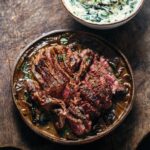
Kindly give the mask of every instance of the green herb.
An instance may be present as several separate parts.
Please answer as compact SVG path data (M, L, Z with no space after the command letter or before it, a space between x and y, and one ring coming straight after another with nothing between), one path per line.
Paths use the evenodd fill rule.
M38 121L40 125L44 125L47 124L50 119L51 118L47 115L49 114L47 114L43 112L43 114L42 112L39 116L39 120Z
M75 5L75 1L74 0L70 0L71 4L74 5Z
M68 39L63 37L63 38L60 39L60 43L64 45L68 44Z
M21 69L24 73L28 72L28 63L26 62L24 62L21 68Z
M116 65L112 62L109 62L109 64L115 74L117 73L117 69Z
M86 58L86 62L89 63L91 63L92 59L92 57L90 56Z
M129 1L131 0L126 0L126 4L129 5Z
M134 5L138 2L134 1L136 2L132 2L130 5L130 6L132 9L136 6Z
M24 78L27 79L31 79L32 77L32 75L29 68L29 64L26 60L26 62L24 62L21 68L21 70L24 74Z
M95 22L100 22L102 20L101 17L98 16L98 13L95 19L97 21Z
M27 102L29 102L30 96L28 92L25 92L24 95L24 100Z
M82 4L82 6L86 9L92 8L94 6L92 5L86 4Z
M66 123L63 128L59 133L61 136L67 139L71 139L75 138L72 133L72 132L70 128Z
M108 17L109 15L110 14L106 11L105 11L100 15L103 17Z
M66 59L66 54L58 54L57 57L58 62L64 62Z
M61 133L61 134L64 138L69 132L69 128L68 127L64 127L64 128Z

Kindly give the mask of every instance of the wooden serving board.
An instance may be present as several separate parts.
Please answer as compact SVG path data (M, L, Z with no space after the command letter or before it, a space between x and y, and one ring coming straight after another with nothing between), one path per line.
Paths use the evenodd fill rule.
M6 145L19 147L26 150L32 149L39 150L56 149L54 150L67 149L92 149L95 145L97 149L112 150L134 150L145 135L150 134L150 25L150 13L149 9L150 5L150 1L145 1L145 4L141 12L135 18L125 25L116 29L103 31L92 30L81 25L73 20L68 14L63 7L60 0L1 0L0 3L0 71L0 146L4 146ZM21 53L23 48L30 42L42 34L55 29L62 29L65 28L82 30L94 33L103 37L117 47L120 48L127 57L132 66L135 79L135 100L133 108L131 112L125 120L114 132L100 140L90 144L79 146L65 146L54 144L47 140L37 135L26 126L22 120L13 102L11 94L11 88L10 84L12 69L17 57Z

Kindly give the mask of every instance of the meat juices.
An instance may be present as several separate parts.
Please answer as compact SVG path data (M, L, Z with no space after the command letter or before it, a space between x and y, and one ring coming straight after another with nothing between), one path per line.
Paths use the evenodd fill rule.
M54 113L57 117L54 123L57 130L63 130L65 124L68 124L71 130L75 135L80 136L84 135L88 133L92 130L93 125L93 121L100 116L102 111L109 109L112 105L112 98L117 92L121 92L125 90L125 87L118 80L114 74L112 69L109 64L107 59L95 53L89 49L85 49L80 52L76 51L73 51L68 47L57 45L59 46L51 46L43 48L31 60L32 64L31 69L34 79L26 79L26 88L30 95L31 101L35 101L38 103L39 107L43 108L46 112L50 112Z

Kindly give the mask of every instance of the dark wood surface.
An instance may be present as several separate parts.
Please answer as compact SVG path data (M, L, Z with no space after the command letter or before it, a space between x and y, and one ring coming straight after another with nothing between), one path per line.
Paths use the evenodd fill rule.
M72 19L65 10L62 5L60 0L0 0L0 146L10 145L19 147L25 150L45 150L52 149L50 150L76 149L80 150L87 149L91 149L96 145L95 149L112 150L131 150L135 149L144 136L150 133L150 25L150 1L146 0L143 8L139 14L135 18L125 25L115 29L102 31L92 30L81 25ZM133 69L135 80L136 89L134 106L131 112L125 120L114 132L100 140L90 144L79 146L65 146L54 144L47 140L37 135L26 126L20 117L12 100L10 84L12 69L16 59L26 45L43 33L57 29L62 29L64 28L82 30L92 32L103 37L122 50L122 51L127 57Z

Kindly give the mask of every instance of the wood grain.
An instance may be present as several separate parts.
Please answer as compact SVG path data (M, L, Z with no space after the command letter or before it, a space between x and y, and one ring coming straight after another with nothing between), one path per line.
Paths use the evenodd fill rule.
M66 149L91 149L96 145L97 149L112 150L134 150L143 137L150 132L150 78L150 25L150 1L145 1L144 7L136 17L124 26L112 30L98 31L87 28L74 21L68 14L63 7L60 0L1 0L0 3L0 79L0 146L9 145L19 147L26 150L32 149L39 150L57 149L61 150ZM71 147L54 144L37 135L26 126L21 119L16 109L11 96L10 77L12 72L12 68L18 55L19 55L24 47L30 42L42 34L49 31L57 29L64 29L62 28L77 29L92 32L103 37L122 50L129 60L133 69L135 80L136 89L135 102L132 111L124 122L112 133L101 140L95 142L90 144L79 146L75 146Z

